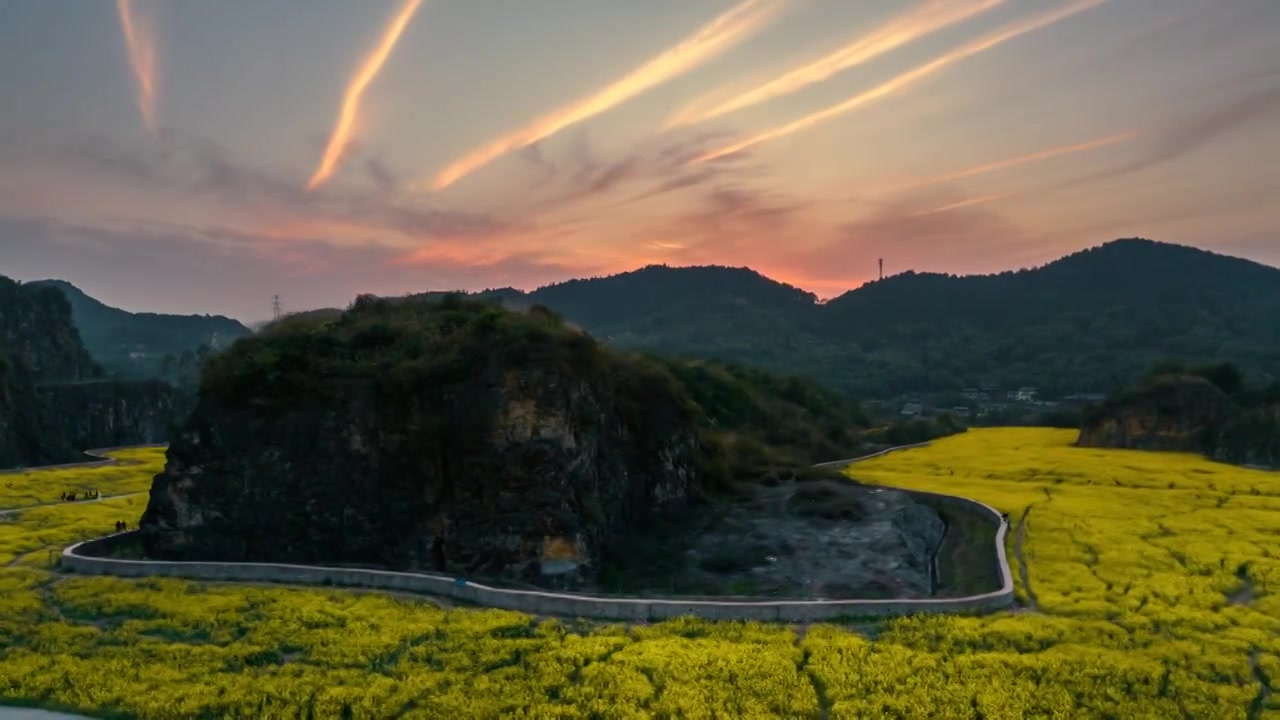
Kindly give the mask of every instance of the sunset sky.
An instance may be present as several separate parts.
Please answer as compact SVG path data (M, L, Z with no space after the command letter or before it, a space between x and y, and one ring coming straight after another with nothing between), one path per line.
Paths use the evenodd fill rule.
M1275 0L83 0L4 0L0 16L0 273L23 280L62 277L109 304L137 311L223 313L248 321L269 317L273 293L288 310L344 305L357 294L513 286L528 289L556 280L614 273L653 263L745 265L828 298L873 278L881 256L889 273L909 269L973 274L1029 266L1118 237L1138 236L1193 245L1280 266L1280 4Z

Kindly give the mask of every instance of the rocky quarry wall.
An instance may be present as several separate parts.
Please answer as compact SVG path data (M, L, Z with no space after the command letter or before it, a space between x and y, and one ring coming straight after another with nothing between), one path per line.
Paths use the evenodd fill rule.
M876 600L776 600L741 598L713 600L682 598L632 598L496 588L453 575L272 563L218 562L182 562L109 558L114 549L137 541L136 530L67 547L61 557L62 566L75 572L130 577L164 576L211 581L266 582L372 588L437 595L484 606L513 610L532 614L641 622L662 620L688 615L717 620L750 620L800 623L836 620L848 617L899 615L924 612L943 613L987 612L1006 608L1014 602L1014 587L1005 548L1008 527L999 512L987 505L961 497L915 491L911 492L976 512L997 527L993 550L1000 569L1001 587L993 591L968 597ZM840 461L824 465L837 467L854 461Z

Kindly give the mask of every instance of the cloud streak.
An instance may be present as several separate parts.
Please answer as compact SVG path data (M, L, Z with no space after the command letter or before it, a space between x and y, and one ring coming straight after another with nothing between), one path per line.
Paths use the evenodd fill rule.
M872 60L899 47L961 22L1002 4L1004 0L929 0L881 25L871 32L839 48L823 57L791 70L749 91L717 104L710 100L716 92L691 103L667 122L667 128L705 121L791 93L827 79L840 72Z
M432 190L444 189L475 170L506 154L527 147L568 127L596 116L648 90L683 74L721 54L761 30L780 15L785 0L746 0L717 17L694 33L617 81L592 95L540 117L526 126L506 134L467 154L440 171L431 181Z
M137 14L131 0L117 0L117 11L130 65L136 86L136 102L146 129L154 135L157 129L156 110L157 79L158 75L154 26L151 18L144 18Z
M759 133L705 154L694 159L695 163L705 162L732 154L760 143L780 138L809 128L824 121L847 113L875 101L895 94L959 61L984 52L1018 36L1046 27L1102 4L1108 0L1078 0L1067 5L1039 15L1012 23L949 52L928 63L900 75L880 85L837 104L803 117L790 123Z
M901 190L926 186L961 179L1021 165L1045 160L1065 155L1083 152L1116 144L1134 138L1137 132L1124 132L1070 145L1060 146L1017 156L945 174L893 185L889 190Z
M1280 85L1275 85L1240 97L1232 102L1214 107L1208 111L1196 114L1182 121L1176 121L1153 135L1153 142L1136 158L1122 165L1073 180L1053 189L1059 189L1135 173L1176 159L1199 149L1219 137L1241 126L1261 118L1280 116Z
M377 46L362 62L345 92L337 123L330 137L321 161L307 185L308 190L312 190L331 177L351 137L363 93L382 68L406 27L421 4L423 0L407 0L386 28Z

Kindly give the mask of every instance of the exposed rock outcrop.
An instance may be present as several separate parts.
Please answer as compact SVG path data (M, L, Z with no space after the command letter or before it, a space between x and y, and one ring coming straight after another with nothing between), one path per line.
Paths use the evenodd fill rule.
M0 275L0 351L16 363L25 367L33 381L80 381L101 376L101 372L85 349L73 324L71 307L63 295L55 289L27 287Z
M1264 468L1280 468L1280 405L1265 391L1259 394L1240 389L1230 395L1208 378L1192 374L1171 374L1156 377L1111 399L1086 414L1077 444L1081 446L1195 452L1219 461Z
M558 587L579 587L595 574L611 540L651 513L680 506L696 493L699 445L694 408L665 370L644 361L610 355L589 338L537 308L523 315L475 303L392 303L365 297L337 320L295 318L238 343L207 367L197 406L179 436L172 440L165 471L156 477L141 525L146 551L154 557L204 560L349 564L442 571Z
M1085 415L1077 444L1082 447L1117 448L1168 451L1200 452L1217 427L1236 411L1236 405L1228 395L1204 378L1180 375L1159 378L1144 386L1128 391Z
M185 418L192 405L193 398L160 381L135 382L105 380L89 382L41 385L36 390L52 418L53 433L78 450L83 449L166 442L173 426Z
M1280 469L1280 403L1241 411L1220 426L1212 435L1206 451L1212 459L1235 464L1271 469Z
M168 426L185 416L189 399L175 389L159 383L106 382L81 343L66 298L55 288L34 288L0 277L0 467L25 466L71 462L82 458L81 451L90 448L164 441Z

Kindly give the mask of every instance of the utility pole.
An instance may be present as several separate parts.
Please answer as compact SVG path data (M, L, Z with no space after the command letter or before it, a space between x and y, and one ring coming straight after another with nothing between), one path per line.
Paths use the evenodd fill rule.
M273 296L272 301L273 319L278 320L282 313L280 296L277 294Z
M883 281L883 266L884 262L883 258L878 259L879 269L879 279Z

